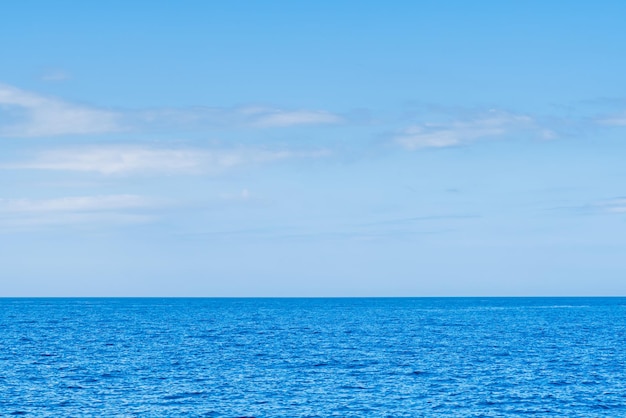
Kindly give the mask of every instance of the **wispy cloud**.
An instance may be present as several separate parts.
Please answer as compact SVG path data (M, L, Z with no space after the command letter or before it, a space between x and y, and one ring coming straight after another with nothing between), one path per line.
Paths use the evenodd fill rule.
M526 130L538 129L532 117L501 111L493 110L472 119L452 121L448 123L426 123L410 126L394 137L394 142L407 149L412 150L426 148L440 148L456 146L482 139L503 137L510 134ZM550 138L551 132L547 130L540 132L544 138Z
M70 75L65 71L58 69L46 69L40 77L42 81L51 82L57 82L64 81L70 79Z
M586 204L554 207L550 210L564 211L575 214L584 215L595 215L618 214L626 214L626 197L617 197L615 198L603 199L585 203Z
M160 130L180 131L218 129L257 129L284 128L296 126L327 125L337 124L343 122L343 118L333 113L322 110L292 109L293 110L267 107L211 107L165 108L130 110L107 110L47 97L6 85L0 83L0 137L40 137L70 135L104 134L114 132L136 132ZM60 79L61 73L47 75L49 80Z
M626 213L626 198L624 197L610 199L598 202L594 206L604 213Z
M596 121L599 125L612 126L626 126L626 112L623 112L609 116L603 117L596 119Z
M278 109L266 108L243 108L239 110L243 115L247 115L250 119L249 123L253 126L268 128L275 127L287 127L301 125L315 125L336 124L340 123L344 120L337 115L326 111L321 111L299 110L290 111Z
M103 196L77 196L47 199L0 199L0 227L6 230L39 227L44 226L86 224L127 224L144 223L154 220L153 216L140 211L155 207L158 203L151 199L135 195L105 195Z
M175 130L232 129L239 128L256 129L285 128L299 126L337 125L344 122L344 118L336 114L324 110L288 109L282 109L258 106L245 106L241 107L199 107L152 109L127 112L124 117L126 125L142 130L161 129Z
M51 199L0 199L0 212L7 213L57 212L72 211L72 212L97 211L103 211L146 207L152 203L142 196L124 194L124 195L87 196L75 197L67 197Z
M101 146L99 147L85 147L44 151L29 161L1 165L0 168L5 169L59 170L66 171L93 172L109 175L143 173L217 173L239 166L265 163L292 158L314 158L326 155L326 151L304 152L242 148L209 150L193 148L157 148L130 146Z
M65 102L57 99L44 97L9 86L0 84L0 132L0 136L17 137L34 137L85 134L98 134L118 131L122 128L119 123L119 115L113 112Z

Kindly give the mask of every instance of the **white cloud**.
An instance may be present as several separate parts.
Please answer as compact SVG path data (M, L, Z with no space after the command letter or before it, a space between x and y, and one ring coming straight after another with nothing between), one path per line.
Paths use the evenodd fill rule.
M152 171L171 172L192 171L198 169L201 163L201 158L198 153L191 150L159 149L114 146L110 147L91 147L46 151L39 154L35 159L31 161L2 166L4 168L96 172L107 174L117 174L131 172L148 172Z
M453 121L449 123L425 124L411 126L395 137L394 141L405 148L411 150L425 148L439 148L455 146L481 139L501 137L517 131L535 128L533 119L524 115L518 115L494 110L473 120L459 121Z
M156 206L156 201L135 195L106 195L102 196L77 196L47 199L0 199L0 230L30 229L38 227L61 225L123 225L150 222L154 220L153 216L141 212Z
M343 122L343 118L336 114L321 110L288 110L257 106L249 106L245 107L228 108L206 107L174 108L143 110L125 115L127 125L145 129L155 128L192 130L216 128L255 128L259 129L280 128L308 125L331 125Z
M292 158L318 157L325 155L323 151L304 153L245 148L209 150L188 148L184 149L123 146L100 146L48 151L42 152L30 161L1 165L2 169L23 169L95 172L107 175L141 173L216 173L239 166L264 163Z
M84 134L98 134L112 132L121 130L118 113L69 103L56 99L44 97L9 86L0 84L0 117L9 123L0 124L0 136L19 137L33 137Z
M0 199L0 212L5 213L22 213L45 212L69 212L102 211L137 208L149 206L152 203L147 199L141 196L124 194L124 195L87 196L75 197L67 197L51 199Z
M252 125L265 128L280 127L287 127L301 125L312 125L335 124L342 122L342 118L335 114L325 111L312 111L308 110L288 111L275 109L255 108L245 108L241 110L243 114L252 115Z
M303 125L320 125L341 123L342 118L335 114L321 110L287 110L263 107L220 108L216 107L164 108L122 111L112 111L64 101L21 90L11 86L0 84L0 137L43 137L50 136L100 134L123 131L180 130L202 130L220 128L282 128ZM44 75L44 79L52 81L64 79L66 75L61 72L53 72Z

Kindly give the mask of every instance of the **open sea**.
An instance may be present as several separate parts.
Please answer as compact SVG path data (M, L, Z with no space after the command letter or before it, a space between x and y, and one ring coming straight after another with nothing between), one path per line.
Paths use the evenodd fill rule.
M626 298L366 298L328 299L94 298L44 299L0 298L0 416L145 417L425 417L429 416L480 417L503 416L614 417L626 416Z

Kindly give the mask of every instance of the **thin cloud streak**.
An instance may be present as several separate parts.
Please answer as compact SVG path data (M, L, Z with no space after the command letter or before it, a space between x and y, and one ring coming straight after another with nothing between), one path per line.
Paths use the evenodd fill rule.
M229 108L207 107L192 107L186 108L151 109L124 113L125 125L137 130L164 129L196 130L211 129L261 129L286 128L300 126L312 126L335 125L345 122L344 118L336 114L322 110L312 110L300 109L292 110L263 107L237 107Z
M603 212L607 213L611 213L618 214L626 213L626 198L622 197L621 198L617 198L597 203L596 206L600 208Z
M87 196L57 198L51 199L0 199L0 213L22 213L45 212L106 211L111 210L128 209L146 207L152 205L151 201L141 196L125 194L123 195Z
M42 152L30 161L0 165L0 169L56 170L63 171L94 172L106 175L116 175L146 173L216 174L240 166L268 163L293 158L315 158L327 155L327 151L299 152L283 150L271 150L243 148L209 150L188 148L155 148L131 146L100 146L46 151Z
M14 137L23 138L71 135L94 135L121 132L139 132L159 130L180 130L240 129L247 128L258 129L285 128L297 126L332 125L343 122L343 118L328 111L299 109L289 110L265 107L241 107L225 108L213 107L163 108L136 110L107 110L85 105L70 103L59 99L46 97L7 85L0 84L0 137Z
M252 120L252 125L263 128L282 127L286 127L302 125L315 125L338 124L342 122L342 118L337 115L324 111L309 111L305 110L291 111L264 109L257 113Z
M49 98L28 92L6 85L0 84L0 115L9 122L0 126L0 136L13 137L34 137L68 135L75 135L98 134L116 132L122 129L119 123L119 115L114 112L69 103L53 98Z
M158 220L156 216L134 213L106 212L59 212L53 213L40 214L37 216L27 216L6 218L0 217L0 233L6 233L28 231L39 231L43 229L58 227L87 227L89 228L107 226L107 227L120 226L128 226L152 223Z
M43 227L78 225L126 225L150 222L154 221L155 217L144 212L159 206L159 202L142 196L125 194L123 195L76 196L46 199L0 199L0 232L6 232L35 229Z
M613 115L609 117L601 118L597 119L596 121L599 125L610 126L626 126L626 112L625 111L624 113Z
M587 215L599 215L622 214L626 214L626 197L616 197L618 198L605 199L580 205L566 206L562 206L550 208L550 210L565 211L576 214Z
M531 117L493 110L472 120L458 121L453 121L449 123L427 123L411 126L407 128L393 138L394 142L408 150L414 150L426 148L441 148L457 146L482 139L503 137L516 132L527 130L536 129L534 121Z

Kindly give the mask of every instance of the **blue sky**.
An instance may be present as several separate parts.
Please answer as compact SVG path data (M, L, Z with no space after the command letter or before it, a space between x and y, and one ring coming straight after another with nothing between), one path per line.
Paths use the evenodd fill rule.
M0 5L0 294L4 296L335 296L626 295L626 82L625 2L446 2L424 1L208 2L112 1L97 3L26 1Z

